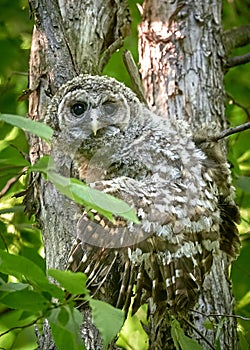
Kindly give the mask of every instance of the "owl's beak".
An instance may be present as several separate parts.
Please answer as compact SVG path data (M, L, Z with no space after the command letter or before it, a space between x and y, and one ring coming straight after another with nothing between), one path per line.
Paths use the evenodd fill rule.
M93 118L95 119L92 119L91 124L94 136L96 136L96 132L97 134L99 124L97 118Z

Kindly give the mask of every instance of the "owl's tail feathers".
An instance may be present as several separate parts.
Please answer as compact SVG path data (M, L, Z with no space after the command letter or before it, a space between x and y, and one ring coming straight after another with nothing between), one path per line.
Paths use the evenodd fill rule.
M161 254L154 252L149 253L139 266L128 261L125 268L123 280L117 307L124 308L126 313L129 307L132 289L134 282L134 297L132 301L132 314L136 313L139 307L151 299L150 306L154 305L154 310L148 310L151 312L168 309L175 314L180 314L193 307L197 301L199 292L205 275L210 269L212 264L212 252L204 249L202 254L198 254L192 257L183 256L179 258L175 257L166 261Z
M169 262L168 265L160 265L161 269L161 273L162 277L165 282L165 287L167 295L167 307L175 313L180 313L185 310L191 307L195 304L200 287L201 283L201 273L199 269L196 264L196 260L193 258L188 258L184 256L180 258L176 258L176 257Z
M220 214L222 221L220 225L220 249L227 253L227 255L233 259L237 258L238 254L239 254L240 244L238 229L235 223L240 223L240 216L239 211L235 204L229 204L224 202L223 204L219 202L220 210Z

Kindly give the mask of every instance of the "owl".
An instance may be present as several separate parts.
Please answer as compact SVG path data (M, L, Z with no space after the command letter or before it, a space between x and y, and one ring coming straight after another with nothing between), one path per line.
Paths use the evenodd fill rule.
M205 276L211 269L214 255L223 249L232 259L236 256L239 243L235 223L239 219L238 212L233 199L228 166L223 157L204 144L197 144L190 126L182 120L171 121L154 113L138 100L135 94L123 84L110 77L81 75L64 84L53 98L45 121L54 128L51 153L56 171L65 176L78 178L91 187L118 198L129 204L136 212L138 222L130 222L119 216L119 208L112 222L97 212L89 208L82 208L82 215L77 222L75 242L70 253L68 269L85 272L88 276L88 287L94 295L104 295L106 286L113 286L112 304L127 311L131 305L133 314L143 304L149 302L157 309L165 309L174 314L179 314L193 307L197 300Z

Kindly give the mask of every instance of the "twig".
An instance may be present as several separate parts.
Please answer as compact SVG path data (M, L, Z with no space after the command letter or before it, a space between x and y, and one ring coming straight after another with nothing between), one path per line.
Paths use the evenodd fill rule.
M228 129L224 130L217 135L211 137L211 141L217 141L221 139L236 133L250 129L250 122L249 122L242 124L235 127L232 127Z
M123 46L124 41L122 37L120 37L112 43L104 52L100 60L98 69L100 74L102 72L105 66L108 62L110 58L113 54L114 53L118 50Z
M4 187L0 192L0 198L2 198L8 191L12 186L12 185L16 183L22 175L24 175L27 169L27 167L25 167L20 174L16 176L11 178L12 179L9 179Z
M227 91L227 96L230 100L229 104L235 104L233 105L237 106L243 110L246 115L248 119L249 121L250 119L250 113L248 109L249 107L248 108L244 106L235 100L233 96L229 93Z
M14 330L20 329L24 329L29 327L37 323L37 321L38 321L43 318L44 318L44 315L43 315L41 316L40 316L33 321L25 325L21 326L17 326L10 328L7 330L1 333L0 332L0 337L4 336L5 335Z
M227 317L236 318L246 321L250 321L250 318L244 317L239 315L227 314L217 314L213 313L209 314L206 314L200 311L195 310L191 310L192 312L200 314L203 316L209 317L213 316L211 317Z
M190 321L185 318L184 317L184 321L196 332L197 332L197 333L203 340L203 341L207 343L211 349L216 350L216 349L204 336Z
M229 128L230 129L226 129L219 133L214 135L214 136L201 137L199 136L194 138L194 140L196 144L200 144L206 142L216 142L226 137L236 133L250 129L250 122L248 122L238 126Z
M138 69L135 63L132 55L130 51L126 50L123 53L123 60L127 70L130 76L135 92L137 95L140 101L144 103L147 107L147 102L143 89L141 82L141 79L139 74Z
M226 68L230 68L238 65L244 64L250 62L250 53L245 54L240 56L235 56L228 59L226 64Z

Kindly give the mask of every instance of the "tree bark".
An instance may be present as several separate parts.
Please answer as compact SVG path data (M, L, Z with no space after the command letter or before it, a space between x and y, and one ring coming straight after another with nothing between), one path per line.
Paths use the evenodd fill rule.
M178 1L146 0L143 6L142 22L139 27L139 56L142 80L148 103L151 108L166 118L184 120L188 121L192 128L194 133L198 135L203 128L205 135L214 134L227 126L224 110L225 96L223 81L223 66L225 59L222 41L221 10L221 0L204 1L200 0L182 2ZM228 269L229 263L226 255L222 251L220 256L216 257L210 274L206 277L196 311L189 314L187 318L201 334L189 326L185 327L188 333L199 341L205 349L211 349L206 340L215 347L216 341L216 330L208 330L202 325L209 314L232 315L234 302L228 277ZM228 317L223 324L219 338L221 349L237 349L236 319ZM224 141L220 143L220 149L226 159L226 150ZM149 337L155 339L155 327L152 327ZM219 316L212 319L218 324L221 318ZM170 336L169 327L161 325ZM154 317L152 316L151 324L154 324ZM162 335L166 340L166 335Z
M127 7L127 1L118 0L114 1L88 0L69 1L65 0L44 0L38 1L30 0L29 4L35 21L32 43L30 63L29 88L31 92L29 104L29 117L35 120L43 121L52 96L63 83L80 73L99 74L108 60L111 54L122 45L124 36L128 33L129 23L129 13ZM77 219L81 213L81 209L73 202L67 199L56 190L53 185L40 179L35 188L35 203L28 206L36 206L37 217L42 229L47 268L53 268L64 269L66 265L68 256L75 237ZM82 335L87 350L93 350L102 349L102 341L100 336L93 324L90 312L86 310L84 314L84 321L82 329ZM49 152L48 146L36 137L30 136L30 157L32 163ZM45 322L44 329L44 334L38 336L39 349L55 349L50 333L49 326Z

